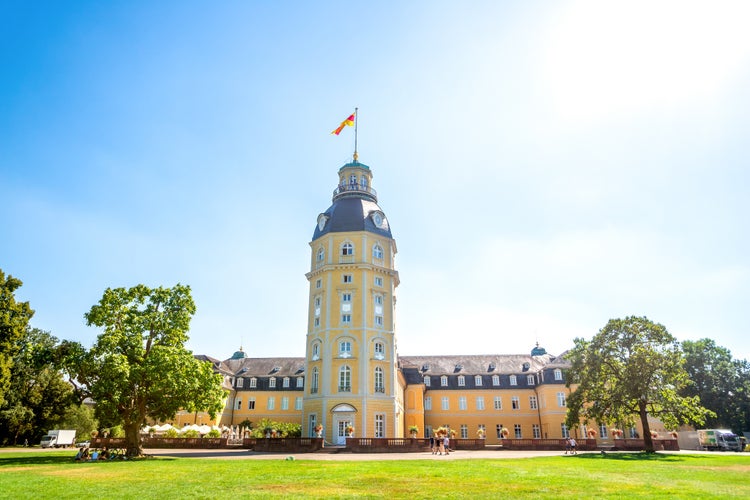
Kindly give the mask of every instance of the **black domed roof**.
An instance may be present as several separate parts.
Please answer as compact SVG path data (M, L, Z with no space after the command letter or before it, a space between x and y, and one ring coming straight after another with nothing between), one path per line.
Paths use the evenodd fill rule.
M371 214L378 212L383 216L383 211L375 202L359 197L344 197L335 200L331 206L322 214L327 220L322 230L317 225L312 239L315 240L325 234L333 232L343 232L366 231L392 239L392 235L388 221L384 216L380 227L376 226Z

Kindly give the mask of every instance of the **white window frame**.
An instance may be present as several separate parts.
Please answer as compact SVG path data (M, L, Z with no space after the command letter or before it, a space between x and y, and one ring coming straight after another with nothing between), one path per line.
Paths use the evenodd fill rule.
M280 409L283 410L288 410L289 408L289 398L286 396L285 396L281 398L281 405Z
M459 375L458 378L458 386L460 387L464 387L465 385L465 376L463 375Z
M520 404L520 398L517 396L512 396L511 399L511 406L512 410L519 410L521 409Z
M537 410L538 408L538 403L537 396L533 395L532 395L530 396L529 397L529 408L532 410Z
M270 396L267 400L267 410L274 410L275 408L275 398L274 396Z
M459 408L459 410L464 411L468 410L467 409L467 398L464 396L460 396L458 400Z
M529 374L528 376L527 374L527 385L533 386L534 384L535 386L535 378L533 374Z
M274 377L270 377L269 380L269 388L276 388L276 378Z
M257 386L257 378L255 377L253 377L249 379L249 388L256 388Z
M441 384L439 384L443 387L447 387L448 385L448 377L444 375L442 376L441 377Z
M383 285L383 278L381 277L377 277L377 275L374 279L374 282L375 286L382 287Z
M495 386L499 386L500 384L500 376L498 375L493 375L492 378L492 385Z
M432 409L432 398L428 396L424 398L424 409L427 411L431 411Z
M485 401L483 396L477 396L475 400L476 407L477 411L484 411L485 409Z
M474 383L475 381L475 386L477 386L478 387L483 385L482 378L482 376L480 375L476 375L475 378Z
M495 410L502 410L503 408L502 401L502 397L500 396L495 396L493 400L493 406Z
M449 411L450 409L449 401L449 397L446 396L441 398L441 409L445 411Z
M352 390L351 384L352 376L352 370L348 365L344 365L339 368L339 376L338 380L339 384L338 388L338 392L351 392Z
M562 371L561 369L555 369L554 372L554 380L559 381L563 380Z
M561 407L567 407L566 396L564 392L558 392L557 394L557 398L558 406Z
M516 386L517 384L517 379L516 375L510 375L509 378L509 384L512 386Z

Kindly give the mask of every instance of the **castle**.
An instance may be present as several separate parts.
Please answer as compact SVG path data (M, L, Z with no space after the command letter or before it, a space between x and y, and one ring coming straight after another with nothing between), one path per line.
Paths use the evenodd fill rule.
M356 151L352 161L340 167L330 207L318 215L310 246L308 322L305 358L251 358L241 349L224 361L204 356L223 375L228 395L224 411L213 423L231 426L247 420L254 422L264 419L301 423L303 436L314 436L316 426L322 426L327 441L342 445L351 427L359 437L406 437L416 426L421 436L429 436L434 428L449 426L461 438L486 437L488 445L504 438L561 438L586 432L583 428L569 431L565 425L567 394L563 371L569 366L564 357L551 355L538 345L527 354L447 356L399 356L393 323L399 277L394 261L397 249L389 220L378 204L377 192L372 188L372 170L358 160ZM182 412L176 416L176 426L209 422L207 417ZM605 438L606 425L596 430Z

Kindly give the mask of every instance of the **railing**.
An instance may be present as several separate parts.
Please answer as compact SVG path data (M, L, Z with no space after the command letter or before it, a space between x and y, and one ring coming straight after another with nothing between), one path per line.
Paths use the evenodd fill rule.
M333 196L334 198L338 196L352 193L357 194L362 193L377 197L376 190L368 186L362 186L358 184L340 184L333 192Z
M294 452L299 453L314 452L323 448L323 438L317 438L301 437L299 438L245 438L243 441L243 447L258 452Z
M365 437L361 438L346 438L346 449L356 453L396 453L419 452L428 451L430 448L430 442L429 438L372 438ZM485 448L485 439L450 439L449 448L456 450L477 450Z

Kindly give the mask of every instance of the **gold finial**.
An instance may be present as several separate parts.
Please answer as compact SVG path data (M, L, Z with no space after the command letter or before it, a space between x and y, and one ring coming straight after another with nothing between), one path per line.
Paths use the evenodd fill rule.
M356 162L358 161L358 153L355 151L353 154L353 161Z

